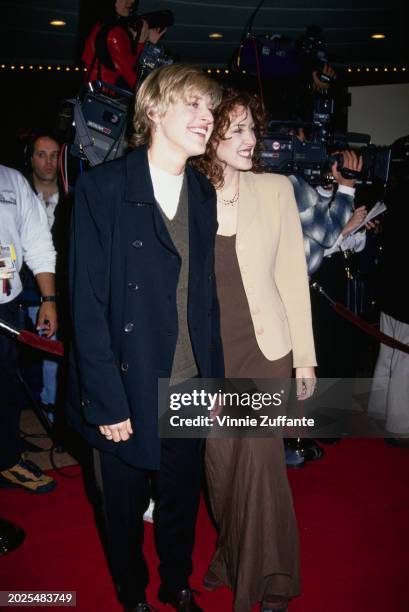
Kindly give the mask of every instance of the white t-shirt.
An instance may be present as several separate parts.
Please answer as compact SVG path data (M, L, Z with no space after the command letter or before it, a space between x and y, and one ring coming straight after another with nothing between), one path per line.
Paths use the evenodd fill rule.
M9 295L3 292L0 285L0 303L6 303L18 296L22 289L22 285L19 274L24 259L34 275L45 272L54 274L55 270L56 253L53 245L46 214L39 200L24 177L16 170L0 165L0 244L5 245L12 244L16 255L16 271L13 278L9 282L11 291Z
M171 174L154 165L149 162L149 168L154 191L155 198L165 215L171 220L173 219L176 214L183 182L184 174L176 175Z
M49 227L51 229L54 223L55 217L55 210L58 204L59 200L59 193L57 190L46 202L42 192L38 192L38 197L46 213Z

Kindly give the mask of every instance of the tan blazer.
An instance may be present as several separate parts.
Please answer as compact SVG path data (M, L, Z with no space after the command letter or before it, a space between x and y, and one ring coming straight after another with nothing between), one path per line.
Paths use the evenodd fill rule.
M304 253L302 231L292 185L286 177L274 174L256 174L249 172L240 172L240 194L236 243L236 251L257 340L259 347L268 360L275 360L282 357L292 350L294 367L316 366L316 360L312 328L310 299L306 261Z

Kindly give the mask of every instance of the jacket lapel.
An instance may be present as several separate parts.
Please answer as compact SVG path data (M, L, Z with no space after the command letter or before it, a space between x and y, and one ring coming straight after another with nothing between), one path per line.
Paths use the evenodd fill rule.
M245 235L254 220L257 216L260 203L254 182L253 174L250 172L241 172L239 182L239 202L237 228L237 238L236 243Z
M191 293L195 288L200 278L202 278L201 269L203 262L206 258L209 251L213 246L213 235L216 231L216 214L215 207L216 205L214 191L210 184L206 190L201 184L193 169L187 166L186 170L188 183L189 213L189 251L190 255L189 260L190 271L189 292ZM214 211L212 216L211 200L213 200Z
M213 198L215 207L215 198L214 193L210 188L207 192L203 190L193 170L187 166L188 193L189 201L189 226L190 242L189 246L192 256L199 261L207 256L207 252L211 247L211 239L210 241L212 219L211 214L211 210L209 203Z
M187 164L186 174L188 189L189 223L189 245L191 276L193 280L198 276L195 272L196 266L200 266L201 262L206 256L208 251L212 247L211 236L212 230L211 226L212 220L209 216L209 200L215 198L213 188L201 182L192 168ZM156 232L159 239L165 247L171 251L176 252L163 219L155 199L149 168L146 146L139 146L126 156L126 173L125 204L131 208L137 210L139 204L153 206L153 219Z
M125 204L131 205L132 209L141 205L152 207L153 220L155 231L159 240L163 246L172 252L177 253L165 224L158 204L155 199L153 187L150 173L147 152L147 147L144 145L136 148L126 156L126 170L127 174L126 179Z

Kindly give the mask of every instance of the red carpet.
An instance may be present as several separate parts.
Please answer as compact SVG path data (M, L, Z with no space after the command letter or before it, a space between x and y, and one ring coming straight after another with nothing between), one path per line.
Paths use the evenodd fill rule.
M290 607L291 612L409 612L409 477L409 451L386 446L381 440L348 440L331 447L327 446L325 458L290 474L301 538L303 593ZM20 549L0 559L0 590L77 590L77 612L120 612L121 608L117 603L93 519L93 512L86 498L81 478L69 480L57 476L59 486L55 492L44 496L34 496L18 491L0 491L0 516L14 521L26 530L26 541ZM232 597L226 588L211 594L201 589L201 580L214 547L215 535L202 505L198 522L195 564L192 586L200 590L199 602L207 612L230 612ZM151 525L146 526L146 553L152 570L150 600L157 605L156 592L158 583ZM79 468L66 468L74 474ZM161 605L160 610L172 610Z

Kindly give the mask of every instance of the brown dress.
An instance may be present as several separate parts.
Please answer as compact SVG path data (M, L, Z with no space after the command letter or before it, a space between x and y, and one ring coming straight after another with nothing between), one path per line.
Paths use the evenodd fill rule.
M284 449L282 438L208 438L206 446L206 471L212 508L219 532L217 549L208 569L234 591L234 612L250 612L255 603L263 600L273 603L275 608L283 606L294 596L299 595L299 555L298 534L291 494L287 477ZM267 360L259 349L235 251L235 237L216 236L216 281L221 313L221 332L224 350L226 377L270 379L275 378L291 378L292 353L274 361Z

